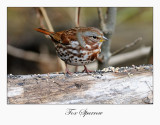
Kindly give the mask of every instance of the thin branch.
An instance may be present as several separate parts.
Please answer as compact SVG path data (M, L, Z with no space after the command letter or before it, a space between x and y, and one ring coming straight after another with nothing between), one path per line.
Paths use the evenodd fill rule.
M78 7L77 6L75 13L75 23L76 27L79 27L79 23L80 15L80 9L82 8Z
M41 55L35 52L29 51L28 51L14 47L10 45L7 45L7 52L8 54L18 58L24 59L30 61L38 62L39 64L39 62L46 63L49 61L51 61L45 56L39 56Z
M111 57L109 61L109 65L110 65L114 66L124 62L128 62L127 61L142 57L147 56L149 54L151 47L143 47L139 48L133 51L124 53L123 54L119 54Z
M58 57L57 59L52 56L48 54L44 54L42 51L40 54L35 52L23 50L24 49L20 49L10 45L7 45L7 49L8 47L7 52L8 54L17 58L19 58L25 60L32 61L40 64L44 64L48 66L49 67L51 67L55 69L55 70L59 72L59 71L63 70L62 69L60 65L55 66L57 67L52 67L54 65L58 62Z
M41 23L43 22L42 19L43 17L49 30L50 31L54 32L54 30L48 16L46 11L44 7L40 7L38 13L39 11L40 19L40 25L43 26ZM65 67L66 69L65 64L59 57L58 59L58 63L61 67L63 72L64 70L65 72ZM42 28L43 28L43 27L42 26Z
M102 10L103 9L98 7L97 9L98 13L98 15L100 23L100 27L105 34L107 31L106 27L106 23L105 23L103 14Z
M44 21L42 13L40 9L41 8L35 8L37 12L37 18L39 19L40 27L44 29L46 29L44 23Z
M111 56L117 55L118 54L127 49L132 47L142 40L142 37L137 38L135 41L134 41L130 43L119 49L112 53Z
M42 7L40 7L40 9L45 21L46 21L47 26L49 30L49 31L54 32L54 30L50 21L47 14L45 9Z

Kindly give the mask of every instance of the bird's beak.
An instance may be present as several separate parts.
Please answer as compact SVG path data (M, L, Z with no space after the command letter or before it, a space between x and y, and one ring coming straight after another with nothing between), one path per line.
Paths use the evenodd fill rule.
M105 41L109 39L105 37L105 36L102 37L104 40Z
M99 42L107 41L108 39L108 37L107 39L104 35L101 40Z

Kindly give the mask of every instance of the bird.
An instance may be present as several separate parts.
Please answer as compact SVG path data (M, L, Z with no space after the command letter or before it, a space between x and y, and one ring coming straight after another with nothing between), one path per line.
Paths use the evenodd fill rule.
M75 27L70 29L57 32L51 32L45 29L41 28L35 28L35 30L44 34L50 36L51 40L52 40L56 50L56 52L59 58L65 62L66 66L65 74L72 74L69 70L67 66L69 63L69 65L78 66L84 66L84 70L82 72L90 73L91 71L87 69L86 65L96 60L98 57L101 51L101 47L103 42L108 40L104 35L102 31L97 28L93 27Z

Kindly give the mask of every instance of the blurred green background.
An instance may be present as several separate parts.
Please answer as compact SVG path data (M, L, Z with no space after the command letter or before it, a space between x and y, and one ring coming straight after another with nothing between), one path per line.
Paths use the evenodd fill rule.
M45 54L49 54L53 60L45 64L39 63L32 61L26 60L22 58L18 58L12 55L8 54L7 57L7 74L28 74L41 73L56 72L58 71L57 66L57 62L55 50L53 45L50 39L46 39L43 34L37 32L33 29L40 27L39 19L37 17L37 13L35 8L27 7L8 7L7 12L7 43L15 47L28 51ZM115 31L112 37L111 49L111 53L118 49L133 41L139 37L142 37L143 39L140 43L131 48L124 51L124 53L128 51L132 51L141 46L152 46L153 42L153 8L149 7L121 7L117 9L117 15ZM53 7L54 8L45 8L48 14L50 20L55 31L60 31L68 29L75 27L75 8L65 7L61 7L57 8ZM97 10L97 8L92 7L86 8L82 7L80 15L80 26L85 26L89 27L90 26L99 28L99 20ZM129 61L115 66L129 66L133 64L137 65L146 64L146 57L141 58L131 60ZM104 15L107 8L103 8Z

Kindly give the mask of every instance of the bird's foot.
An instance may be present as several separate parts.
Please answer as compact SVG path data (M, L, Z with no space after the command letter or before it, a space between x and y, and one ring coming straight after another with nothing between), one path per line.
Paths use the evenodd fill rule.
M92 71L87 69L87 68L84 64L84 70L81 72L86 72L88 74L92 72L94 71Z

